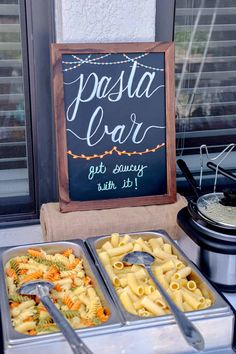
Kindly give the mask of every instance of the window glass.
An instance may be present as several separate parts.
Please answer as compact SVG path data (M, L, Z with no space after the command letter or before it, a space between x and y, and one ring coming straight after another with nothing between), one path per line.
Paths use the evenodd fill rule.
M55 42L55 23L54 0L39 1L31 0L0 0L0 227L38 222L40 208L43 203L57 201L56 164L56 158L54 142L54 124L51 97L50 54L50 44Z
M176 54L176 99L177 155L184 156L198 154L200 144L206 144L211 147L210 152L221 151L227 144L236 143L236 4L235 0L176 0L175 32ZM236 161L236 157L232 154L227 166L233 168L233 160Z
M4 207L6 200L11 203L12 198L21 198L21 206L24 198L29 201L30 194L29 173L29 150L27 144L30 131L29 121L30 117L26 107L26 90L25 86L26 78L26 74L23 63L22 48L23 43L21 29L21 17L19 0L0 0L0 208L0 214L4 214L7 210ZM14 199L15 204L17 199Z

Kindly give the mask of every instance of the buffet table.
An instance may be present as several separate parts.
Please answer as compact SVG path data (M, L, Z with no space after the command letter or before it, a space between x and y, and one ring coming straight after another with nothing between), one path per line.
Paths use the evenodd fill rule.
M194 353L181 336L172 316L168 315L165 321L158 322L142 320L138 323L132 322L123 324L121 319L117 317L115 322L111 327L107 326L103 329L99 331L79 331L81 337L95 354L134 354L132 353L141 354L167 353L174 354ZM233 353L230 343L232 334L230 330L234 317L232 311L226 302L219 297L216 302L220 305L215 307L213 311L210 311L203 316L192 313L189 318L193 320L196 326L203 333L206 344L206 353L223 353L221 354ZM5 352L10 354L14 353L19 354L36 353L54 353L61 352L71 354L71 349L60 333L53 333L43 340L39 337L30 341L23 342L16 346L13 342ZM176 342L172 338L178 338L178 346L172 345ZM76 243L76 239L72 241ZM234 299L234 295L230 297Z

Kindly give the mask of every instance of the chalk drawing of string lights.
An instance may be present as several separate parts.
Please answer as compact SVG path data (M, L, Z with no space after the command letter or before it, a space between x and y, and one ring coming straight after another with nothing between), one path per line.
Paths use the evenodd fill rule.
M111 53L108 53L99 57L93 58L92 59L90 54L87 58L83 59L76 55L72 55L73 59L77 59L74 61L63 61L61 62L65 65L73 65L63 69L64 72L76 69L77 68L84 64L97 65L105 66L106 65L118 65L128 63L132 63L137 62L137 66L146 68L151 70L158 71L164 71L164 69L162 68L158 68L151 66L145 65L139 62L138 60L149 55L149 53L143 53L136 57L132 58L125 54L121 55L125 58L124 60L114 61L99 61L102 59L107 58L111 56Z
M153 148L147 149L143 151L134 151L130 152L125 150L122 151L120 150L115 146L111 149L100 154L88 155L83 154L79 155L72 153L71 149L67 151L67 154L71 156L74 159L84 159L89 160L93 159L100 158L100 159L106 156L113 155L111 154L115 153L120 156L123 155L131 156L136 155L143 155L148 154L152 152L155 152L161 148L165 146L165 143L161 143L163 144L159 144Z

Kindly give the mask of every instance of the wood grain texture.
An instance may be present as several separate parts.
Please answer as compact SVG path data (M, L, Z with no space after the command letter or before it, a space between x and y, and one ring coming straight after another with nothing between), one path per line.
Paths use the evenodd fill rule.
M63 212L82 210L101 209L158 204L164 204L176 202L176 163L175 140L175 106L174 85L175 81L174 74L174 43L164 42L146 43L122 43L90 44L86 43L82 44L51 44L51 51L52 79L53 92L54 112L56 130L57 152L58 169L59 191L60 210ZM62 54L68 54L105 53L134 53L137 52L145 52L164 53L165 57L165 77L166 95L165 99L166 105L166 152L167 174L167 193L163 195L158 195L100 200L86 201L71 201L69 195L68 172L67 152L66 129L62 68Z

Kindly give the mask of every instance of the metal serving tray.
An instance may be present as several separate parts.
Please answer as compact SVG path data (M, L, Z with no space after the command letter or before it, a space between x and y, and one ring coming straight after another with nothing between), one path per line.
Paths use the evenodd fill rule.
M95 333L102 333L100 334L108 333L114 329L121 326L121 318L110 297L88 253L83 241L77 240L74 242L55 242L34 244L21 246L10 248L11 247L0 250L1 263L0 261L0 302L3 334L4 346L6 353L10 349L14 349L17 353L20 352L19 346L22 346L24 353L27 346L35 344L55 342L56 343L65 342L64 337L61 332L31 336L19 333L12 326L10 317L6 284L4 270L4 266L8 260L16 256L19 256L25 254L28 248L36 248L38 247L48 252L60 252L67 248L72 248L76 256L83 259L83 263L86 274L90 276L101 300L104 306L109 307L111 314L107 322L94 327L79 329L75 331L81 335L92 336L97 334Z
M4 338L5 354L73 354L70 347L60 332L45 335L41 335L29 337L16 332L11 326L8 308L8 304L3 269L3 265L7 260L20 252L24 253L26 248L31 247L53 248L53 250L61 249L65 247L72 247L79 256L82 254L89 267L86 270L90 276L89 269L95 283L101 291L111 310L112 316L106 324L94 328L77 330L77 332L85 342L94 354L194 354L195 352L185 341L180 334L172 316L167 316L169 319L160 323L160 318L155 318L156 321L134 321L126 325L123 318L123 326L118 312L114 308L113 304L106 293L106 289L97 273L96 268L91 262L87 252L80 240L74 240L71 242L57 242L28 245L21 247L7 248L0 250L0 274L1 278L0 287L1 294L0 301L2 313L2 319ZM204 316L195 317L194 322L204 336L206 348L203 353L212 354L234 354L231 347L233 323L234 319L233 314L228 305L222 299L221 311L216 310L209 314ZM91 249L92 243L96 248L96 241L105 239L105 237L91 239ZM150 234L154 237L153 233ZM138 235L144 235L144 233Z
M145 240L157 237L162 237L166 243L168 243L172 245L174 252L183 262L191 267L194 275L204 283L205 283L210 292L213 303L211 307L203 310L193 311L185 314L192 320L204 336L207 350L214 347L227 346L231 346L233 335L234 316L229 306L211 285L198 269L186 256L174 241L169 236L166 232L162 230L157 231L154 231L138 233L130 233L131 238L137 238L141 237ZM164 327L166 335L169 339L174 333L178 334L178 341L183 345L183 351L179 351L184 353L186 349L181 337L178 333L178 329L175 323L174 317L171 314L162 316L150 317L140 317L127 312L121 303L106 271L99 258L97 251L111 236L104 236L100 237L93 237L86 240L86 242L94 258L94 261L101 274L112 297L115 303L119 308L127 327L132 328L145 328L155 326L156 334L157 339L162 332Z

